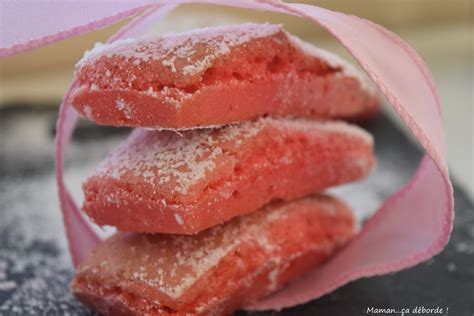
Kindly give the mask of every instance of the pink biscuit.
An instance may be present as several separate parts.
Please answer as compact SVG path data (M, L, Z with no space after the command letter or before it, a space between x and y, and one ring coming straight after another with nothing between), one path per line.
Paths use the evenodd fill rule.
M119 230L135 232L193 234L237 216L255 211L272 200L278 199L289 200L323 190L329 187L363 178L368 175L374 165L373 142L371 136L361 129L343 122L319 122L300 119L281 119L265 118L252 122L246 122L217 129L193 130L183 132L134 130L126 141L103 162L83 186L85 197L83 209L97 224L116 226Z
M208 28L180 34L174 34L157 37L118 41L112 44L102 45L87 53L76 69L79 86L74 92L71 100L74 107L84 116L99 124L121 126L179 129L219 125L253 119L266 115L323 118L335 118L355 120L371 117L378 112L379 105L374 91L370 89L364 78L349 64L336 56L312 46L285 32L280 25L260 24L244 24L240 25Z
M73 293L85 304L95 310L108 315L227 315L236 309L252 303L284 286L287 282L318 266L351 238L354 233L354 221L350 210L341 202L329 196L320 195L284 203L273 203L258 212L236 218L222 225L216 226L192 236L161 234L152 235L127 233L118 233L96 248L80 266L71 286Z

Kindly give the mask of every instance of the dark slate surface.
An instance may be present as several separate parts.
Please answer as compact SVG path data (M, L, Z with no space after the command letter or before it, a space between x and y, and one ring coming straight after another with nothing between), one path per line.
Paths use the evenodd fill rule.
M73 272L67 253L56 196L56 189L53 176L53 144L55 112L33 110L26 107L0 111L0 315L94 315L84 308L69 294L67 286ZM474 217L473 206L459 187L455 186L456 218L452 238L446 249L433 259L407 270L389 275L360 280L351 283L326 296L303 305L278 312L251 313L258 316L271 315L370 315L368 308L393 308L398 311L405 307L411 311L405 315L414 315L413 309L419 307L444 309L442 315L474 316ZM379 165L374 175L358 186L340 191L356 209L373 208L408 180L415 169L422 153L406 139L387 118L382 117L364 127L374 134ZM68 165L68 176L76 194L80 198L80 183L90 169L107 151L114 147L127 130L98 127L82 122L75 136ZM433 312L429 314L426 310L424 315L440 315ZM240 311L239 316L249 314Z

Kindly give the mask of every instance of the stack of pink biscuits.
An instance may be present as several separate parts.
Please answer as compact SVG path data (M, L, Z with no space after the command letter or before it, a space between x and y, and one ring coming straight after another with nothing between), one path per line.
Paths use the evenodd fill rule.
M75 295L92 309L106 314L123 315L227 315L268 295L326 260L355 235L355 225L352 212L342 201L321 192L330 187L364 178L369 174L375 163L372 137L356 125L334 120L358 121L372 117L378 112L378 100L360 75L347 63L288 34L278 25L244 25L209 28L185 33L121 41L98 47L87 53L77 67L78 88L74 91L71 102L82 115L98 124L137 127L125 141L99 165L83 186L85 195L84 210L96 224L115 226L119 231L94 250L79 268L71 286Z

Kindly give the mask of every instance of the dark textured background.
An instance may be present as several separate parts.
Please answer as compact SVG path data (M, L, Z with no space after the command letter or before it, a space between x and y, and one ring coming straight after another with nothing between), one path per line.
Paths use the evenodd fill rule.
M33 110L27 107L0 110L0 315L92 315L69 294L67 285L72 277L73 270L68 257L56 195L56 189L53 174L53 141L56 112ZM446 249L436 257L413 268L394 274L355 281L322 298L297 307L277 312L255 313L251 315L367 315L367 308L414 308L418 306L428 308L440 307L447 311L443 315L474 316L474 217L473 206L459 187L455 185L456 218L452 238ZM362 215L377 205L409 179L421 157L421 152L402 135L388 119L382 117L364 126L375 136L377 156L379 160L377 171L366 181L353 187L339 189L335 192L343 195ZM127 129L103 128L81 122L71 147L67 178L71 180L75 195L80 198L80 183L87 175L89 169L127 133ZM248 315L239 311L238 316Z

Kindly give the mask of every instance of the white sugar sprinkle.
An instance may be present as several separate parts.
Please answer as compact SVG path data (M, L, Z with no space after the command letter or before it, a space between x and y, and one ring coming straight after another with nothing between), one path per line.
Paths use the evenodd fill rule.
M172 132L152 132L136 129L124 143L102 163L97 167L96 175L120 179L130 172L137 176L144 176L145 180L154 185L165 185L169 183L175 183L173 191L186 195L189 188L196 184L205 177L206 173L216 168L215 159L223 154L223 149L215 144L231 140L237 136L247 138L252 137L259 129L255 127L246 129L237 126L227 127L227 132L214 135L212 130L188 131L180 135ZM245 127L252 127L249 123Z
M162 35L158 37L145 37L139 40L133 39L120 40L110 44L103 44L97 43L93 49L85 53L83 58L77 65L78 69L85 63L102 56L120 56L129 59L133 59L133 63L137 61L161 60L162 65L170 68L172 72L178 72L175 64L178 59L191 62L182 68L183 74L192 75L201 72L209 67L215 59L229 52L232 47L241 45L251 40L270 36L282 30L280 25L245 23L245 24L214 27L210 27L177 34L173 33ZM195 46L200 43L205 43L209 46L207 50L209 54L201 57L193 58L195 51Z
M117 99L116 100L116 105L117 109L124 113L124 114L126 118L130 118L131 116L131 109L129 106L123 99L119 98Z
M264 118L256 121L230 125L217 130L195 130L185 131L178 135L170 131L156 132L139 129L134 130L128 139L123 143L104 161L97 167L94 176L124 179L130 176L143 177L145 181L154 186L163 187L167 186L172 192L184 195L188 193L189 189L196 185L215 169L218 158L225 156L226 144L230 142L238 148L243 145L242 140L250 139L255 136L266 126L271 126L278 129L303 130L308 133L320 135L322 131L342 133L357 137L370 144L373 142L371 135L359 128L343 122L319 122L302 119L270 118ZM235 141L240 139L240 143Z
M454 272L456 270L456 266L455 263L450 262L449 264L448 262L447 269L449 272Z
M91 120L93 118L92 113L92 109L91 107L86 105L85 107L84 105L84 113L85 117Z
M469 244L465 242L460 242L456 244L455 243L455 248L458 253L473 254L474 254L474 244Z
M183 219L181 218L179 214L175 213L174 212L174 216L176 221L179 225L183 225L184 223ZM162 201L164 201L163 199Z
M0 250L0 297L3 291L8 292L0 306L0 314L35 315L48 311L52 314L67 315L67 311L77 314L84 309L78 301L72 298L71 293L67 289L67 285L70 280L73 269L70 260L58 201L55 176L51 174L36 176L31 176L28 181L12 180L0 181L0 191L6 188L2 202L4 207L0 223L0 231L6 233L7 238ZM93 166L89 165L80 167L76 166L75 170L66 175L67 182L75 188L79 189L86 173ZM49 139L41 143L46 147L49 143ZM77 196L81 191L76 190Z
M158 95L153 89L151 86L150 86L147 91L146 90L147 95L155 97Z
M347 61L331 53L315 47L284 31L281 25L245 23L238 25L231 25L205 28L177 34L172 33L157 36L120 40L110 44L96 44L94 48L86 53L76 66L77 71L86 64L90 64L103 57L108 58L116 57L127 60L137 67L151 60L156 61L173 73L168 76L187 76L189 80L199 84L198 78L207 70L212 67L216 60L230 53L233 48L247 43L253 40L274 36L279 33L283 34L291 44L309 56L319 59L333 68L341 70L334 75L354 77L360 84L361 88L373 96L376 92L374 87L363 73L359 71ZM152 96L156 97L158 93L163 94L164 98L167 103L179 108L184 100L193 93L186 93L179 88L172 88L164 83L164 88L154 91L146 88L140 91ZM114 69L110 68L105 70L105 79L101 72L88 74L90 81L103 80L112 85L123 80L131 88L136 76L131 72L127 75L119 75L115 78L110 78ZM274 41L282 45L286 43L277 37L273 37ZM172 89L172 94L169 94L166 88ZM161 79L157 78L155 83L159 84ZM287 94L292 92L284 90ZM294 75L290 72L288 76Z
M265 226L278 219L282 219L280 215L288 209L288 204L279 204L265 210L266 214L260 212L238 218L222 226L215 226L195 236L175 235L170 238L161 238L157 236L137 235L121 235L125 238L133 238L132 243L138 243L133 253L130 247L124 250L134 254L134 262L125 264L140 268L130 272L133 278L157 289L173 299L178 299L191 287L223 259L242 244L247 242L256 243L267 256L279 249L278 242L269 238ZM89 271L100 274L107 273L99 268L108 269L108 265L117 262L107 254L99 251L98 255L104 255L103 261L100 267L95 264L91 266L82 266L81 271ZM269 275L270 287L276 287L279 271L275 268ZM271 260L272 265L278 265L281 259L273 256ZM153 257L149 258L143 254L153 252ZM175 214L176 221L181 221L180 217ZM166 269L161 267L166 265Z
M0 291L9 291L16 288L17 285L15 281L0 281Z

